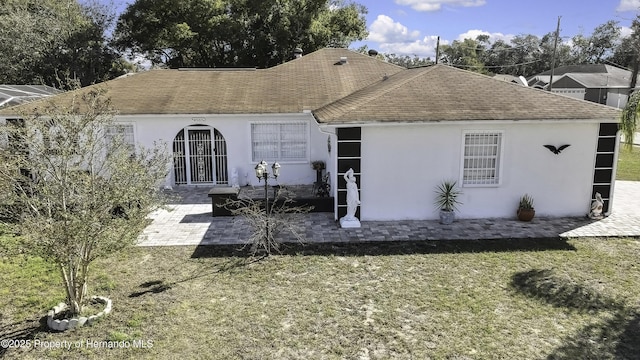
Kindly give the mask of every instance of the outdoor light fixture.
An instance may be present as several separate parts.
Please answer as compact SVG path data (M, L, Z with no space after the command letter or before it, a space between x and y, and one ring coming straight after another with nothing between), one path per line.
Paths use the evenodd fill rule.
M255 166L255 174L259 181L264 180L265 211L266 215L266 222L265 243L269 241L269 220L271 209L269 205L268 186L269 173L267 172L268 168L268 164L263 160ZM274 179L278 178L281 165L275 161L271 167L272 171L271 175Z
M277 179L277 178L279 175L280 164L276 162L274 162L274 164L272 166L272 171L273 177Z
M256 165L255 170L256 176L259 180L263 178L267 175L267 164L264 160L262 161Z

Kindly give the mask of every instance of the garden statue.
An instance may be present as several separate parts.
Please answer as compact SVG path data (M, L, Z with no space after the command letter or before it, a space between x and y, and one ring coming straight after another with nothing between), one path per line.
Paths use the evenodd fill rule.
M357 208L360 204L359 194L355 176L352 167L344 174L344 178L346 182L347 196L346 195L347 208L347 212L345 216L340 219L340 223L341 227L346 228L356 228L360 227L360 221L355 215Z
M601 194L597 191L595 195L596 199L592 202L591 207L591 209L589 214L588 217L592 219L601 219L604 217L603 212L603 208L604 202L603 202Z

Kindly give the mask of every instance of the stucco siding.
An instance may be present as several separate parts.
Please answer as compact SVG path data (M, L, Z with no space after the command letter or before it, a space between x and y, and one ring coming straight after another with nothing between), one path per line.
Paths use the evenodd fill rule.
M502 166L500 185L480 187L462 186L461 206L456 216L463 218L513 217L520 197L526 193L533 195L537 216L580 216L587 213L590 201L598 123L520 123L513 122L500 124L422 124L398 126L362 127L361 220L438 219L438 213L433 204L435 186L444 179L452 179L460 182L462 168L463 132L470 130L502 130ZM557 146L572 144L557 155L542 146L546 144Z
M230 175L234 167L238 169L239 181L240 185L257 185L258 181L255 176L254 169L256 162L252 160L251 147L251 123L260 122L296 122L303 121L308 124L308 158L304 161L288 162L274 159L282 164L281 174L277 181L272 184L312 184L315 180L315 172L310 165L310 161L317 160L327 161L328 157L327 146L327 134L321 133L317 124L311 115L307 113L299 114L238 115L126 115L117 117L118 122L134 124L135 139L137 143L146 146L152 146L154 142L166 142L168 150L172 152L172 143L176 135L185 127L197 125L206 125L216 129L224 136L227 148L228 170ZM263 159L271 164L273 159Z

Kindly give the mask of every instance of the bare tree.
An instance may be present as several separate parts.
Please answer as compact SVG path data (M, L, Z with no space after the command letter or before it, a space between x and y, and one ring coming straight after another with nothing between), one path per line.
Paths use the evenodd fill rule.
M114 122L114 112L104 90L94 90L82 93L78 92L68 104L50 102L0 126L0 135L4 142L0 152L0 187L8 191L0 200L5 217L12 218L16 231L24 237L30 251L58 265L67 297L70 315L78 315L88 300L88 285L90 265L94 260L134 244L139 233L146 224L148 213L162 204L162 193L160 183L167 173L168 155L161 145L151 149L136 148L127 134L127 127Z
M251 228L251 234L245 246L250 246L250 251L253 257L260 253L268 256L275 252L280 252L282 243L278 236L281 232L289 232L299 243L303 243L307 240L304 235L304 229L301 223L300 215L310 212L314 206L304 206L296 205L291 192L281 188L277 193L275 199L266 206L263 201L249 198L243 198L235 200L229 198L222 206L230 211L234 215L244 217Z

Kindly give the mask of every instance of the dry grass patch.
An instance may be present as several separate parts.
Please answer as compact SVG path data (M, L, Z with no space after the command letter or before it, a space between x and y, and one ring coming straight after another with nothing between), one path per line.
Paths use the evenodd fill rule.
M97 264L99 294L114 299L114 312L93 326L68 333L50 333L40 330L33 331L33 339L69 341L109 340L132 344L136 341L152 340L151 348L103 349L80 348L68 350L10 349L6 354L29 358L177 358L254 359L258 358L305 359L427 359L542 358L569 359L590 357L632 359L640 350L640 318L638 314L640 275L637 265L640 243L634 239L578 239L565 243L560 241L428 242L305 247L257 261L245 257L231 249L182 247L136 248L125 254ZM46 309L23 305L17 307L31 310L32 319L44 315ZM21 320L10 315L2 319L2 326Z

